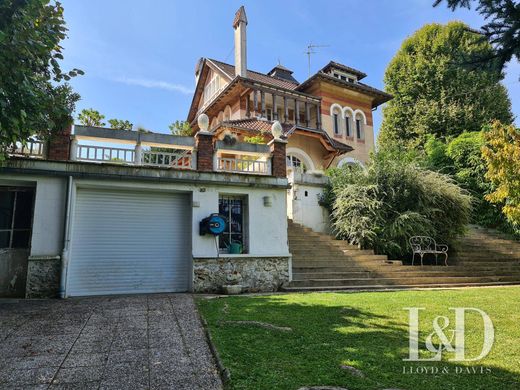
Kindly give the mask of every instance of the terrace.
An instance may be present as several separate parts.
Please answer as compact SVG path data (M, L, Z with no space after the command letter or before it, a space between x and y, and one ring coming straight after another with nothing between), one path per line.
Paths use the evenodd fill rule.
M231 145L227 144L223 141L215 141L212 134L208 132L201 132L205 142L200 143L198 137L180 136L167 134L75 125L69 133L65 132L58 143L52 141L48 143L35 139L29 139L25 145L18 143L8 150L9 156L39 159L77 161L98 164L112 164L196 171L200 170L207 171L269 176L273 176L272 163L273 153L270 145L263 145L237 142ZM210 162L198 163L198 154L202 151L207 161L210 155ZM61 158L57 158L55 152L61 148Z

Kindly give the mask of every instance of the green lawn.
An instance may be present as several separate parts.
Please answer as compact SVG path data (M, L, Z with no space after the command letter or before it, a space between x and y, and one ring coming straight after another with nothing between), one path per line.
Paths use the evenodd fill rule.
M198 299L199 310L208 323L212 337L224 364L231 373L230 389L284 389L295 390L302 386L318 385L341 386L351 390L396 388L408 390L432 389L520 389L520 287L454 290L353 293L318 293L239 297L212 299ZM432 319L438 315L447 315L453 323L454 315L449 307L476 307L488 313L495 326L495 343L489 355L479 362L449 362L450 354L444 355L442 362L405 362L401 359L408 357L408 314L404 307L426 307L421 314L421 338L424 356L428 356L423 342L433 330ZM468 314L466 320L466 349L469 357L478 355L483 338L481 318L475 314ZM403 368L430 367L447 369L448 373L431 374L403 373ZM232 321L258 321L292 329L288 331L266 328ZM339 366L354 366L364 373L365 378L356 377ZM477 368L479 373L455 373L456 369Z

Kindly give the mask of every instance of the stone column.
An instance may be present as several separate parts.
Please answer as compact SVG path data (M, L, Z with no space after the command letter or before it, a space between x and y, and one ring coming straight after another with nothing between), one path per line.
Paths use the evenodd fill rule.
M213 141L213 135L211 132L200 130L202 131L197 132L195 136L196 143L197 159L197 171L203 171L210 172L214 170L213 163L214 148Z
M272 159L271 168L271 175L275 177L285 178L287 173L286 172L286 149L287 141L285 140L275 138L268 143L270 147Z

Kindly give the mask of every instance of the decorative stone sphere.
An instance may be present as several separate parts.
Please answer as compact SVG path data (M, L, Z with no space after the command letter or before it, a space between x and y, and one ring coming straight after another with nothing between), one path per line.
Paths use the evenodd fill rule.
M276 139L280 139L283 130L281 125L279 121L274 121L274 122L271 127L271 132L274 138Z
M209 117L205 114L200 114L197 120L199 128L203 131L207 131L209 126Z

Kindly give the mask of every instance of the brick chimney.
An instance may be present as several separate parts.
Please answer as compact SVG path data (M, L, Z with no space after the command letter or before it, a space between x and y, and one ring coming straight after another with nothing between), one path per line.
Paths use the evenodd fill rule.
M241 6L235 15L234 22L233 20L234 36L235 60L235 76L247 77L247 42L246 33L247 19L244 6Z

